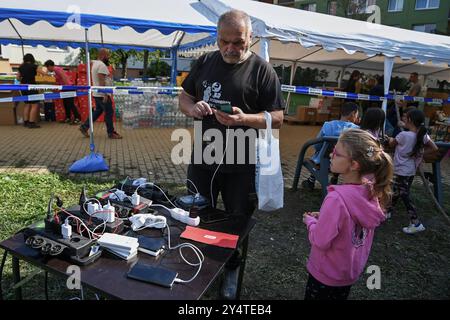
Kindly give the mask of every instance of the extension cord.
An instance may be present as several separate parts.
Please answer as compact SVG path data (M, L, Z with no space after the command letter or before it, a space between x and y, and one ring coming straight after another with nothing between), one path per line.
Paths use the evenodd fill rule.
M193 218L189 217L189 212L180 208L173 208L168 210L170 211L172 218L173 218L183 223L185 223L191 226L198 226L200 222L200 217Z
M132 224L131 227L134 232L138 229L142 229L147 227L161 229L166 227L167 226L167 222L166 217L160 215L146 214L137 214L130 217L129 220Z

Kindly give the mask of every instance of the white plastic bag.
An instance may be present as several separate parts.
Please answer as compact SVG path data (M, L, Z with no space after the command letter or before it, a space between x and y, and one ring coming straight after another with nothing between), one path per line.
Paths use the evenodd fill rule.
M259 136L256 142L256 170L255 185L258 198L258 209L265 211L272 211L283 207L284 195L284 183L282 174L279 147L279 140L272 135L272 118L270 113L266 112L264 114L266 121L266 129L259 130Z

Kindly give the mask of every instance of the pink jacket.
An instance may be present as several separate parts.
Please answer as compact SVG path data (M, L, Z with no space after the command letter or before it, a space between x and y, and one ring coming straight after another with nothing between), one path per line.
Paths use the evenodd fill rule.
M329 186L328 193L321 207L319 219L308 216L305 220L309 235L309 239L312 246L307 269L313 277L322 283L329 286L347 286L355 283L363 271L369 255L374 235L374 230L385 218L377 198L370 199L369 188L365 185L346 185Z

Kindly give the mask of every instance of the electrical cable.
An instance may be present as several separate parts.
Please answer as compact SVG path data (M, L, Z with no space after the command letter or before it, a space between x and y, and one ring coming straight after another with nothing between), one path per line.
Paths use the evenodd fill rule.
M210 189L211 205L214 209L215 205L213 197L213 183L215 176L223 162L224 159L227 151L229 134L229 126L227 126L226 133L226 139L225 148L221 161L217 167L211 179L210 185Z

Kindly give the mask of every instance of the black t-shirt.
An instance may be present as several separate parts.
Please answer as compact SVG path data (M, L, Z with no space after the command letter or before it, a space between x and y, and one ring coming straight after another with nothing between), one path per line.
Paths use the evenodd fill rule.
M23 63L19 68L20 76L21 74L21 79L20 83L23 84L36 84L36 82L35 78L37 74L37 65L35 64L27 63Z
M239 64L229 64L224 61L219 50L204 55L199 58L182 85L185 92L194 97L198 101L202 100L211 104L218 104L229 103L233 106L239 107L244 113L254 114L266 111L283 110L283 99L281 91L281 85L275 71L269 63L253 53L247 60ZM237 142L234 143L235 151L234 164L230 165L226 155L220 170L224 172L230 172L254 170L254 165L249 165L249 152L255 152L247 147L250 140L246 139L246 145L245 164L237 164L236 152ZM202 124L202 138L207 129L214 128L221 130L223 139L223 149L226 142L226 127L218 122L215 115L203 117ZM229 129L256 130L248 127L230 127ZM218 165L203 165L214 170ZM209 142L204 142L202 150L207 146Z

